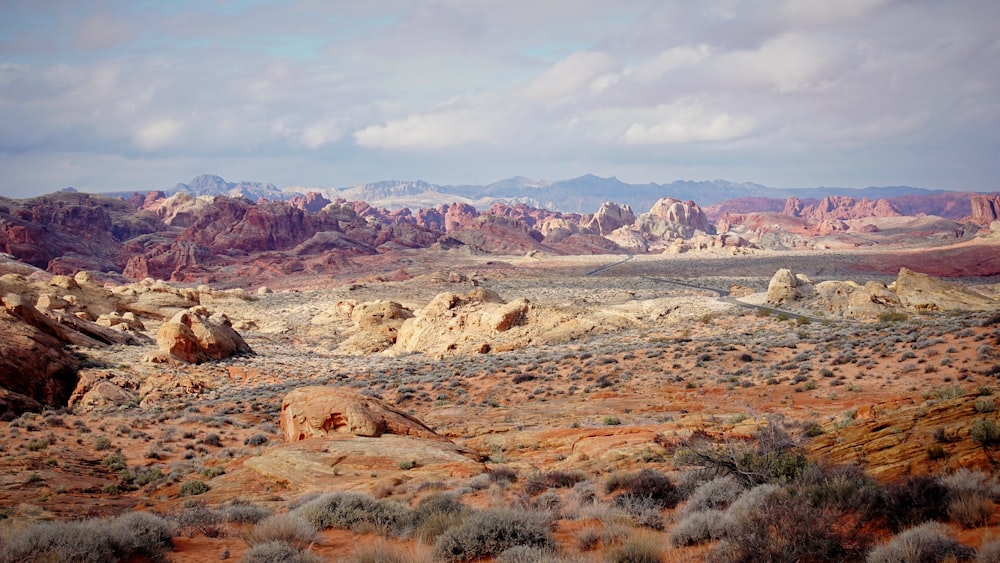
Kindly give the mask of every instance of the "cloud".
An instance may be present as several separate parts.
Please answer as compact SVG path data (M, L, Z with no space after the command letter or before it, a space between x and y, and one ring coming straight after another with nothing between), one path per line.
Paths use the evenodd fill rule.
M719 74L750 83L765 84L779 94L787 94L828 89L836 82L839 73L851 67L849 48L835 38L795 33L785 33L768 39L757 49L732 52L720 58Z
M133 134L133 139L140 148L147 150L153 150L162 148L171 144L178 136L183 126L183 122L173 119L158 119L142 126Z
M635 122L628 126L622 138L625 143L634 145L651 144L668 144L732 140L748 134L753 131L753 120L747 117L734 115L728 112L709 109L696 102L680 102L654 108L646 122Z
M415 149L441 149L490 139L493 131L489 121L468 111L447 111L443 112L415 115L390 121L382 125L371 125L354 132L355 143L359 146L368 148Z
M696 45L681 45L667 49L642 64L635 72L636 78L646 81L651 81L680 68L694 66L707 59L712 54L712 46L703 43Z
M526 99L541 101L554 100L571 97L582 92L599 91L615 83L612 72L622 67L613 56L602 52L576 52L551 66L542 74L525 85L520 93Z
M785 0L779 11L792 25L827 25L853 22L872 13L872 12L889 4L891 0Z

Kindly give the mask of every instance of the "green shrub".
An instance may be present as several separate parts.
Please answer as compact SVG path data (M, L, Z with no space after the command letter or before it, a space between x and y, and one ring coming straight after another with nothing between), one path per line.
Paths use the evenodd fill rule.
M878 314L878 318L879 322L884 323L888 323L903 322L909 319L905 313L897 311L888 311Z
M962 545L947 535L947 530L943 525L937 522L927 522L918 526L906 530L895 537L888 543L872 549L866 560L867 563L930 562L951 560L970 559L975 555L975 550Z
M996 404L994 400L990 398L986 399L980 399L974 402L974 407L977 413L985 414L996 411Z
M180 495L185 496L190 496L199 495L209 491L210 487L205 482L198 480L191 480L185 482L180 485L179 490Z
M974 423L970 430L970 435L973 440L984 447L989 447L1000 442L1000 428L995 421L985 419L979 419Z
M444 532L435 542L434 555L437 560L450 561L468 561L496 556L509 549L518 546L534 547L549 550L556 548L550 529L550 521L542 514L510 509L495 509L474 513L461 524Z
M121 452L117 452L104 457L101 464L114 471L121 471L127 468L127 461L125 456Z
M108 450L111 446L111 441L109 437L103 436L99 436L95 438L95 450L101 451L102 450Z

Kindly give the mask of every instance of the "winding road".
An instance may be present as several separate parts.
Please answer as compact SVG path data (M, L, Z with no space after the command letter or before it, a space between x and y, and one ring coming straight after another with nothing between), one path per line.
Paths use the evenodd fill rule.
M674 285L709 292L715 294L718 300L740 307L762 311L778 315L782 315L795 320L804 319L810 322L823 322L828 320L801 314L768 306L759 305L743 302L731 296L728 290L698 285L674 280L643 275L642 278L659 283ZM586 276L595 276L632 260L635 256L630 254L621 260L601 266L588 272Z

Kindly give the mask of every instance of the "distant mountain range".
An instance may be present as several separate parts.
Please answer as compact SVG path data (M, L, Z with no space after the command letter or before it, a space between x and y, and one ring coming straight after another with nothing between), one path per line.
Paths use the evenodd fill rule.
M572 179L555 181L540 181L522 177L513 177L486 185L438 185L420 181L386 181L339 188L319 188L296 186L278 187L271 183L251 182L228 182L217 175L202 175L163 191L168 194L183 191L196 196L209 195L243 196L249 199L286 200L312 192L317 192L332 200L364 201L373 206L391 209L433 207L441 204L459 202L485 209L498 202L513 204L522 203L538 208L571 213L592 213L607 201L625 203L637 210L647 210L658 200L665 197L694 201L704 207L735 199L756 197L760 198L783 199L793 196L803 199L820 199L827 196L844 195L859 198L877 199L911 195L927 195L945 192L904 186L872 187L858 189L829 187L780 189L747 182L739 183L723 180L701 181L676 181L664 184L628 184L614 177L604 178L589 174ZM136 192L116 192L108 195L129 196Z

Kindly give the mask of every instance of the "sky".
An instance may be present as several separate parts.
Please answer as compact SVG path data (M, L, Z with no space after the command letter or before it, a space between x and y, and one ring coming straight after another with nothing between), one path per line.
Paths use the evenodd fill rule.
M422 180L439 184L484 184L517 175L556 181L590 173L634 183L721 179L780 187L904 185L938 189L1000 191L1000 1L986 0L221 0L0 0L0 196L25 197L72 186L83 191L163 189L205 173L284 186L343 187L384 180Z

